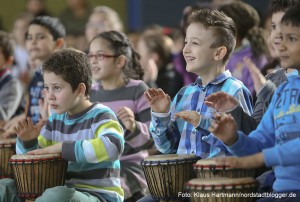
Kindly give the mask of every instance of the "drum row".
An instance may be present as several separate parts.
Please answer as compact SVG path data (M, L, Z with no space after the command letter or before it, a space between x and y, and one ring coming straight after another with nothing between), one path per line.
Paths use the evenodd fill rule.
M223 165L219 165L214 161L210 159L201 159L193 155L184 155L170 154L168 155L156 155L145 158L141 163L148 186L149 191L153 198L160 201L181 201L204 202L219 202L224 201L229 202L233 201L240 202L254 201L256 199L248 195L256 191L258 185L257 181L253 178L255 174L255 170L246 169L231 169Z
M13 178L15 179L18 195L20 198L26 199L33 200L39 196L48 188L57 186L61 186L65 184L65 178L68 164L67 161L63 160L61 154L35 155L15 155L16 139L0 139L0 178Z

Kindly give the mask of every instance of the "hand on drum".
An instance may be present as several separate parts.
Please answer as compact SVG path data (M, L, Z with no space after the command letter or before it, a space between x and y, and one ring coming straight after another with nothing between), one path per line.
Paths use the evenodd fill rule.
M236 123L234 119L230 114L222 113L220 114L215 114L214 118L216 119L211 122L211 126L209 127L209 131L213 133L215 137L216 137L222 141L227 145L229 146L235 143L237 139L237 127Z
M181 112L175 113L175 118L180 118L192 124L195 128L198 127L200 119L200 116L202 116L195 111L183 111Z
M14 130L18 137L23 141L28 141L33 140L37 138L39 134L41 129L43 126L45 122L46 121L40 121L38 124L34 125L31 119L31 118L28 117L24 119L20 121L19 120L17 126L14 127Z
M218 92L210 94L212 95L207 96L205 100L205 104L210 107L215 109L216 111L221 112L226 112L232 110L239 105L239 103L237 99L230 95L224 92L220 91Z
M213 159L219 164L228 166L232 168L238 168L249 169L258 168L264 166L264 160L263 153L261 152L253 155L241 157L236 157L232 156L228 157L217 158Z
M28 155L37 155L52 154L62 153L62 142L58 143L54 145L49 146L41 149L38 149L27 152Z
M159 113L168 113L170 108L171 99L169 95L164 93L165 92L161 89L157 89L151 88L144 92L144 94L152 110L153 111Z

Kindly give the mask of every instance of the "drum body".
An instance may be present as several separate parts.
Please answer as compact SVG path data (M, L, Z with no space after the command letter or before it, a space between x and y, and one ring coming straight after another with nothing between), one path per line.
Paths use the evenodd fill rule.
M227 167L227 166L216 163L214 160L210 159L202 159L198 161L197 162L197 163L193 165L197 178L202 178L207 179L205 178L225 177L234 178L251 177L255 177L256 170L254 169L235 169Z
M12 156L9 162L14 174L14 176L16 183L18 195L19 197L27 199L34 199L40 196L46 189L57 186L63 186L65 182L65 174L66 176L68 162L62 159L61 154L49 154L47 155L16 155Z
M13 139L0 139L0 179L5 178L10 178L12 177L12 173L11 169L9 165L9 160L15 153L16 138Z
M256 198L251 194L255 193L258 185L258 183L255 179L250 177L244 178L221 178L201 179L199 178L190 180L187 184L186 190L188 191L190 198L190 202L254 202Z
M179 195L179 192L184 192L186 182L195 177L195 174L193 170L193 164L197 162L200 158L193 155L184 155L171 154L167 155L156 155L150 156L144 159L141 163L145 176L148 186L150 192L153 198L157 200L166 201L182 201Z

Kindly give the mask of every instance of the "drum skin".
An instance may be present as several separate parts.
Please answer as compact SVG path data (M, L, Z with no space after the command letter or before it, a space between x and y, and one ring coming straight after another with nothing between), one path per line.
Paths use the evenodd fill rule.
M186 182L195 177L195 174L193 170L193 164L197 162L200 158L193 155L187 155L169 154L167 155L156 155L150 156L144 159L141 163L145 176L151 196L157 200L164 201L182 201L182 200L178 193L180 192L184 192Z
M193 165L197 178L201 178L205 179L209 178L222 177L236 178L249 177L255 177L256 171L255 169L240 169L230 168L227 166L216 163L213 159L202 159L198 161L197 162L197 163Z
M12 171L9 165L9 160L15 153L16 138L11 138L13 139L0 139L0 179L5 178L11 178L12 176Z
M9 161L9 163L13 171L19 197L27 199L34 199L40 196L46 189L57 186L63 186L65 182L65 177L66 175L68 162L62 158L61 154L49 154L45 155L13 155Z
M256 198L255 197L251 197L250 193L255 193L257 189L258 183L254 178L248 177L243 178L216 178L204 179L198 178L190 180L186 185L186 189L188 193L189 200L192 202L254 202Z

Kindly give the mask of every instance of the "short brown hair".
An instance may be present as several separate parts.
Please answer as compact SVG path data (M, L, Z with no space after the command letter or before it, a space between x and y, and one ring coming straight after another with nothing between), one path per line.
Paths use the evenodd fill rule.
M203 8L205 9L200 9L193 12L190 18L189 23L199 23L205 27L207 29L212 29L214 33L215 41L211 43L211 48L215 48L217 47L224 46L227 48L227 52L223 60L225 62L228 60L230 55L234 49L236 44L236 33L237 33L235 25L232 19L225 15L224 13L214 9Z

